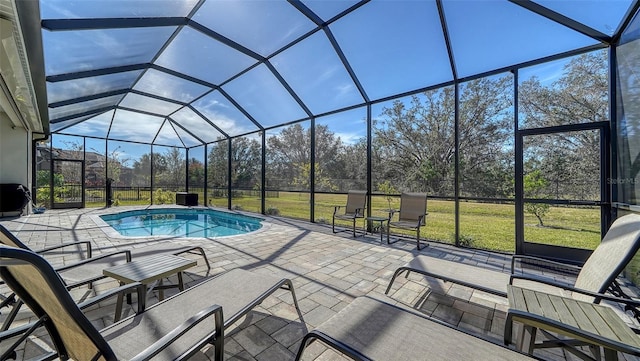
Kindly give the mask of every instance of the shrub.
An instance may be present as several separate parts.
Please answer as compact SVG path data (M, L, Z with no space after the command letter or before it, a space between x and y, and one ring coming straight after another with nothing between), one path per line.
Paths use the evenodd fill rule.
M265 214L266 213L268 215L275 216L279 216L280 214L280 212L278 208L274 206L269 206L266 210Z
M155 191L154 190L153 198L154 204L173 204L175 201L175 192L169 191L164 191L160 188Z
M457 245L462 247L466 247L468 248L473 247L475 240L473 236L465 234L460 234L458 239L457 241ZM455 243L455 234L452 234L452 238Z

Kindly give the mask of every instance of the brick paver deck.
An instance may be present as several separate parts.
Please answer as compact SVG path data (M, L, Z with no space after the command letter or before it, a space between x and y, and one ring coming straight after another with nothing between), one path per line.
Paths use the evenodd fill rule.
M283 291L268 299L225 334L225 360L293 360L301 339L306 331L320 324L351 302L355 297L367 295L417 309L430 316L447 322L496 343L501 343L506 311L508 303L506 299L468 288L412 274L409 278L399 277L389 295L384 295L384 291L394 270L420 253L495 269L508 269L510 256L479 250L470 250L434 243L420 251L416 250L414 241L398 242L391 245L381 244L377 234L354 238L348 232L332 234L330 226L277 218L265 217L265 226L259 231L252 234L211 239L181 239L162 237L134 239L107 236L104 226L94 220L97 215L141 207L117 207L108 209L49 210L41 214L12 219L0 218L1 223L34 249L77 240L92 240L95 254L134 247L142 247L154 242L196 243L206 249L212 268L208 275L202 260L195 256L199 266L185 271L185 283L191 285L213 275L238 267L256 272L272 274L292 279L304 318L299 319L288 292ZM316 342L305 351L305 360L341 360L346 358ZM31 337L20 351L18 360L28 359L48 348L46 337ZM111 303L86 313L99 328L112 322L116 299ZM115 286L115 281L104 280L92 290L81 288L73 292L77 298L85 298L96 292ZM553 360L575 360L572 355L559 350L540 352L537 356ZM47 258L58 265L78 260L78 255L71 252ZM194 360L209 360L213 352L205 349ZM29 312L21 312L23 322L28 320Z

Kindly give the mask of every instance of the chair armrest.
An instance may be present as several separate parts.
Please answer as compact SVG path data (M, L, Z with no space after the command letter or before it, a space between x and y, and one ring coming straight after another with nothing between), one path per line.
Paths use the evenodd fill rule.
M90 241L79 241L77 242L65 243L65 244L49 247L38 250L36 253L41 254L54 250L55 250L67 247L80 245L85 244L87 249L87 253L86 258L91 258L92 256L92 246Z
M146 306L146 296L144 288L142 284L138 282L133 282L107 291L78 304L78 307L82 310L89 307L97 304L103 301L112 297L120 294L124 295L133 291L137 293L138 304L138 308L137 313L143 313Z
M215 353L222 352L223 342L223 319L222 306L215 304L202 310L187 320L157 341L155 342L133 358L130 361L134 361L150 360L192 328L212 315L214 316L215 324Z
M334 208L333 216L334 215L335 217L335 215L342 206L338 205L333 206Z
M564 268L578 272L582 269L579 267L559 262L553 261L546 259L538 257L519 255L513 255L511 262L511 274L514 274L515 270L515 264L516 260L528 260L544 264L551 266L555 266L560 268Z
M99 255L90 259L84 260L68 265L59 267L55 269L58 272L78 267L84 265L89 264L93 262L101 260L105 258L120 254L124 254L127 262L131 262L131 250L124 250L122 251L118 251Z

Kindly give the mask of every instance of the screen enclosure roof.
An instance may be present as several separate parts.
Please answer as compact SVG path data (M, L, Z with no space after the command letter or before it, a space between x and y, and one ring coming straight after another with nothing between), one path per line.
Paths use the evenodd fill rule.
M524 0L429 0L421 1L275 0L253 1L175 0L40 0L39 5L48 115L50 132L188 148L387 100L398 95L409 94L608 46L613 43L637 4L631 0L594 1Z

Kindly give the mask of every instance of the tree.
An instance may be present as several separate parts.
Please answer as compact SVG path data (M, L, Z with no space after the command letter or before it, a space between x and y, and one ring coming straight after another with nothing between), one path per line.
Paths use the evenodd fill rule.
M162 175L166 173L168 169L166 158L163 154L154 152L153 154L147 153L142 155L138 160L134 161L133 167L134 177L134 185L141 186L148 186L151 184L152 170L151 164L153 158L153 168L154 186L164 186L168 185Z
M608 102L608 64L606 51L598 51L583 54L572 59L564 67L562 76L549 85L543 85L539 78L534 77L522 83L520 87L520 117L525 127L546 127L580 123L589 123L609 120ZM599 174L600 170L600 134L596 131L576 131L543 136L532 136L526 138L528 151L541 161L540 168L548 178L550 185L547 195L557 198L599 200L600 194Z
M232 139L231 158L232 162L231 177L232 187L243 189L253 189L254 185L260 181L261 157L261 145L257 140L244 137Z
M195 158L191 158L189 161L189 167L188 171L189 177L189 185L191 186L200 187L204 185L205 174L204 165L201 161Z
M311 129L305 129L299 124L294 124L283 129L280 134L272 136L267 139L267 174L267 183L270 188L285 189L297 185L296 190L309 190L311 163ZM316 191L331 191L337 189L332 179L342 176L344 168L339 166L339 156L342 152L342 140L330 131L327 125L317 125L315 131L316 148L315 155L315 177Z
M545 179L540 170L536 170L525 175L523 178L524 193L529 198L537 198L548 185L548 181ZM531 202L525 204L525 212L535 215L538 220L540 228L544 226L543 219L546 214L550 209L550 205L545 203L529 203Z
M324 170L320 167L318 163L314 163L315 167L315 177L316 181L315 186L316 190L320 190L325 191L334 192L339 190L337 186L333 184L332 180L324 174ZM310 189L311 169L311 163L298 164L299 170L299 175L292 180L292 184L301 186L302 189L306 190Z
M214 195L219 196L223 194L215 188L223 188L227 186L228 162L228 141L220 140L211 145L211 148L208 155L208 172L207 179L209 187L214 189Z
M122 172L122 169L126 163L131 159L127 158L121 158L120 149L122 148L119 146L114 149L110 153L107 158L107 174L108 178L114 179L114 184L119 184Z
M424 92L421 96L412 96L410 102L394 101L391 107L384 108L379 118L374 120L374 151L381 168L380 179L389 179L395 187L402 190L423 191L439 195L453 195L455 150L455 94L453 86ZM496 173L509 174L508 150L505 146L512 131L508 124L513 119L509 111L511 104L509 92L512 81L510 77L476 79L465 84L460 98L459 135L459 149L461 156L461 172L466 187L477 196L488 196L484 183ZM489 196L505 195L493 193ZM492 191L500 187L491 187Z
M164 156L166 163L166 171L161 174L161 178L164 182L164 184L169 185L178 189L185 187L186 173L186 162L184 152L175 147L173 147L165 151Z
M338 163L337 163L342 175L340 177L344 180L341 184L341 190L358 189L366 189L367 169L367 161L366 157L367 151L367 142L365 137L352 144L343 144L342 150L338 157Z
M391 203L393 199L393 195L397 194L398 190L394 188L392 184L387 180L385 182L379 183L377 187L379 191L383 192L388 203L389 208L390 212L393 208L391 205Z

